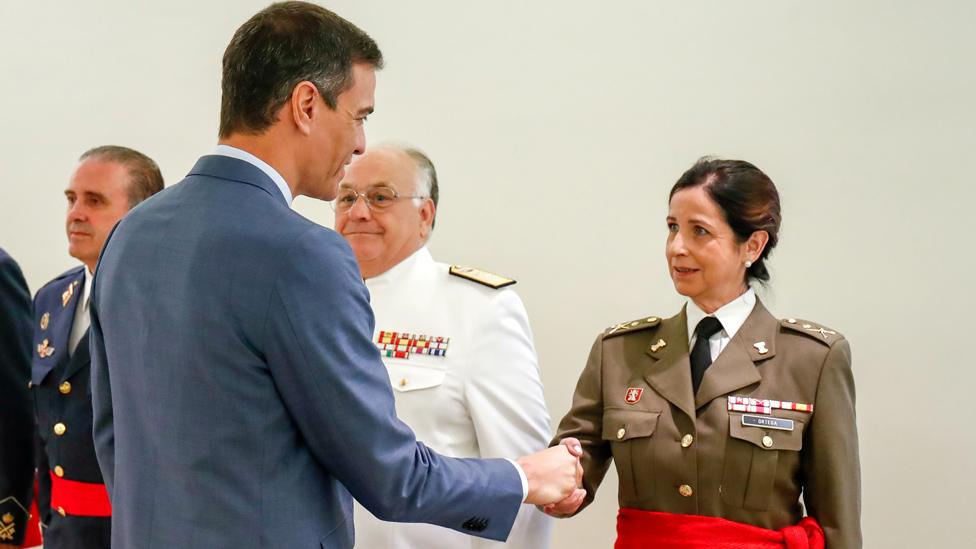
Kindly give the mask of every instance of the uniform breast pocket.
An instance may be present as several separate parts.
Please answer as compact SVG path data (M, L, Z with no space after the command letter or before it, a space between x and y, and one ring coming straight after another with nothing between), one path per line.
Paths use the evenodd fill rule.
M389 362L387 367L393 389L399 393L410 393L435 389L444 383L446 372L445 368L432 365L398 362Z
M721 492L723 500L728 504L755 511L765 511L769 509L773 494L777 489L777 481L791 483L798 469L803 440L804 422L794 419L770 416L732 413L729 420L729 436L726 447L723 479Z
M603 427L602 438L610 442L620 484L620 498L625 501L638 501L653 498L655 481L654 468L654 436L661 412L657 411L606 409L603 416Z

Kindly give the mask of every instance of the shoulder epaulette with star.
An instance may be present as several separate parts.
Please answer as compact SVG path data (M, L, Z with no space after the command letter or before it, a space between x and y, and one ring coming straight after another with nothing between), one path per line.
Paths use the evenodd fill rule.
M829 346L838 340L843 338L844 336L836 331L816 323L800 319L790 318L781 320L781 325L786 328L802 333Z
M448 271L451 275L470 280L494 289L499 289L516 283L516 280L476 268L456 265L452 265Z
M604 332L603 337L605 338L657 326L661 320L659 317L651 316L631 321L620 323L610 327Z

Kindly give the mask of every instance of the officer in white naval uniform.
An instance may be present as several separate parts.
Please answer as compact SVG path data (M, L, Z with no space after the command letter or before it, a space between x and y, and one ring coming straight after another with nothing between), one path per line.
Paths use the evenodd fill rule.
M349 165L335 202L336 230L347 239L355 253L371 297L376 320L374 339L384 358L396 398L397 415L415 431L416 436L438 452L455 457L515 457L545 448L551 432L528 317L519 296L509 286L512 280L478 270L436 263L425 245L433 228L438 192L435 168L422 152L407 147L385 146L373 148ZM473 538L434 525L381 522L357 504L355 510L356 546L371 549L449 549L507 547L526 549L546 549L550 545L551 519L532 506L524 505L506 544Z

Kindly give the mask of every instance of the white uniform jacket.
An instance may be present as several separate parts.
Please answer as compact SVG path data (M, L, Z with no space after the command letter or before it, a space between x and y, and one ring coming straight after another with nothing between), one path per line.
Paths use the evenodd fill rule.
M382 351L394 391L398 416L415 431L417 438L438 452L451 457L514 458L546 448L551 432L531 331L524 306L516 293L508 288L496 289L449 274L449 265L436 263L425 246L382 275L366 280L376 320L374 343L385 333L397 333L396 340L418 340L408 353L394 351L396 345L387 344L388 351ZM433 525L380 522L357 503L355 511L356 548L370 549L484 549L491 548L548 549L550 541L552 521L533 506L523 505L506 544L479 539Z

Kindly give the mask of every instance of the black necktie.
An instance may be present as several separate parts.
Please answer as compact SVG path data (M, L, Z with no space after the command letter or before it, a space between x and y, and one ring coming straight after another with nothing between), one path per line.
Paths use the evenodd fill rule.
M712 362L710 349L709 338L716 333L723 329L720 322L717 318L708 316L702 319L698 324L695 330L697 337L693 348L690 355L692 381L693 387L693 393L696 394L703 378L705 372Z

